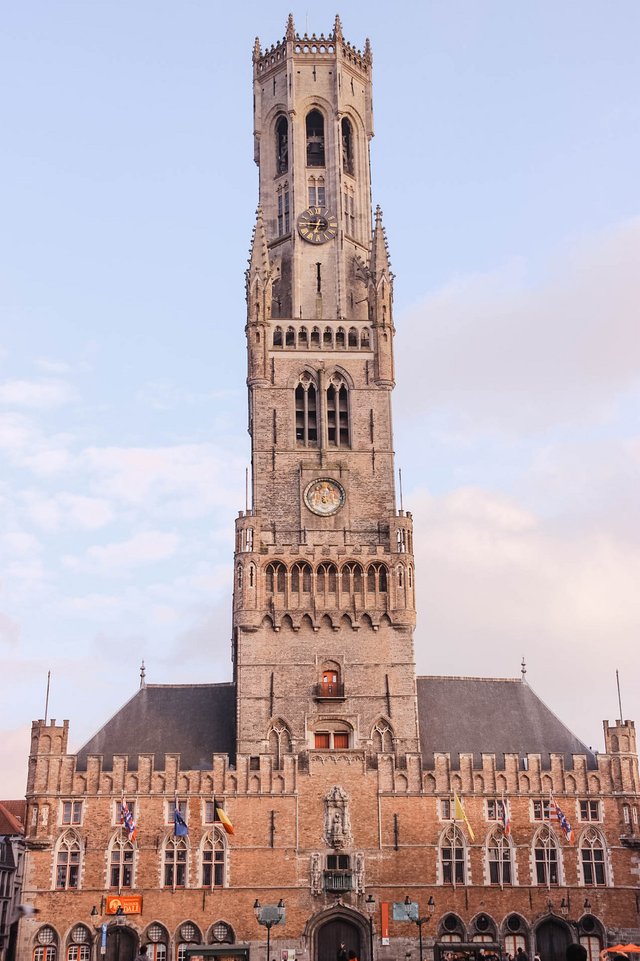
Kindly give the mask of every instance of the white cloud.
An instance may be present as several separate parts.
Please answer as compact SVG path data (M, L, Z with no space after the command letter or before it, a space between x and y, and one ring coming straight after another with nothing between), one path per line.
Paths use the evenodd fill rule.
M93 569L104 572L117 571L130 568L142 564L151 564L166 560L174 555L178 547L180 539L176 533L151 530L137 533L127 540L108 544L91 546L83 557L66 556L63 561L69 568L84 569L87 564Z
M11 406L24 407L34 409L48 409L66 404L75 399L77 393L67 382L60 380L46 380L32 381L15 379L0 384L0 403Z
M528 278L522 264L514 262L500 271L457 278L398 321L403 335L398 338L399 406L416 414L444 412L458 430L537 431L556 424L608 418L620 395L640 382L640 339L637 334L637 312L640 299L640 217L573 246L556 257L543 280Z

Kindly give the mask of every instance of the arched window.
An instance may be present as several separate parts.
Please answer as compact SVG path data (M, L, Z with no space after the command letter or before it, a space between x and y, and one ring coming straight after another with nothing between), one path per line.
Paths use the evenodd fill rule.
M49 925L44 925L38 932L36 938L36 946L33 953L33 961L56 961L57 957L57 944L58 938L55 929Z
M336 330L335 345L337 349L341 349L345 347L345 332L344 328L340 327Z
M335 593L337 589L337 568L334 564L328 563L323 563L318 566L316 576L316 588L318 593L324 593L325 591L329 593Z
M366 327L362 329L360 343L361 348L366 349L370 348L370 334L369 329Z
M67 961L90 961L91 955L91 935L88 929L84 925L79 924L72 929L69 940L70 941L66 954Z
M79 885L81 850L80 841L74 831L68 831L59 839L56 861L56 889L77 889Z
M299 331L298 338L298 342L299 346L308 346L308 333L306 327L301 327Z
M283 342L282 333L282 328L278 326L273 330L273 347L282 347Z
M109 886L117 889L133 887L134 863L135 850L133 842L128 840L125 832L121 830L112 840L110 847L109 870Z
M361 593L363 585L363 570L360 564L356 563L346 563L342 569L342 591L346 593Z
M225 871L226 849L225 842L222 834L217 828L203 837L201 848L201 880L203 888L223 887L225 882Z
M587 952L587 961L598 961L603 944L605 934L598 920L592 915L588 914L583 916L580 920L578 928L579 934L579 943L583 945Z
M318 327L313 327L311 331L310 343L312 347L315 346L320 347L320 331Z
M280 770L282 766L283 755L291 753L291 734L286 724L281 721L277 721L271 727L268 734L268 740L269 750L274 758L274 768Z
M604 845L598 832L593 829L589 829L583 833L580 842L580 856L584 886L605 886L607 882L606 875Z
M147 940L147 958L151 961L167 961L168 931L160 924L155 922L150 924L146 932Z
M505 837L503 831L500 829L491 833L487 841L487 850L488 874L490 883L501 886L513 884L512 855L512 849L509 839Z
M387 722L380 720L374 726L372 733L372 745L374 753L390 753L393 749L393 731Z
M333 330L329 327L325 327L323 334L323 347L329 348L333 346Z
M327 391L327 435L328 443L340 447L348 447L350 442L349 431L348 393L346 384L340 375L334 374L331 378Z
M325 167L324 117L318 110L313 110L306 116L307 166L314 167Z
M504 926L504 939L505 951L515 959L519 947L526 953L527 949L527 941L525 924L522 918L516 914L512 914L507 917Z
M243 567L239 564L237 567L237 586L240 591L243 585Z
M276 122L275 132L276 136L276 170L278 175L288 172L288 121L286 117L280 116Z
M192 921L187 921L180 926L179 930L176 934L176 939L178 946L177 950L176 961L186 961L186 950L190 945L202 943L202 936L198 927Z
M292 593L309 593L311 590L311 578L312 570L309 564L305 562L297 562L292 566L291 573L291 589Z
M187 875L187 854L188 850L186 838L173 836L166 839L163 850L163 872L164 886L173 888L186 887Z
M546 825L537 832L534 842L534 853L535 875L534 883L541 886L559 884L559 858L557 841L552 831Z
M445 916L441 923L438 937L441 942L450 943L458 943L464 940L465 932L464 926L461 920L457 915L450 913Z
M443 832L440 843L440 863L442 884L450 884L457 883L466 884L465 855L465 841L461 831L453 824Z
M223 921L217 921L212 927L210 934L210 943L235 943L235 933L230 925Z
M384 564L380 563L375 563L370 565L367 571L367 591L370 593L385 593L387 590L387 570Z
M348 348L358 348L358 333L356 328L351 327L348 332Z
M266 589L267 593L285 593L286 567L280 562L276 561L268 564L265 571L266 577Z
M342 160L343 172L354 175L354 151L353 128L349 119L344 117L341 122L342 146Z
M295 347L295 329L291 326L287 328L285 336L285 347Z
M317 446L317 395L315 383L311 375L305 372L301 377L295 391L295 419L296 443L300 446Z

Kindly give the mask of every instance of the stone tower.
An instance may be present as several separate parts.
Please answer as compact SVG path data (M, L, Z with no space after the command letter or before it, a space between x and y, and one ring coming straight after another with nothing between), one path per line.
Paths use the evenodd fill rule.
M249 420L252 450L252 505L236 519L233 655L238 697L237 737L239 754L274 755L279 766L287 755L317 750L410 753L419 751L413 640L415 596L411 514L396 509L391 402L393 384L393 281L380 209L372 218L369 145L373 132L370 47L367 40L363 54L344 40L338 17L330 36L298 37L290 16L284 41L263 52L257 40L253 55L255 156L259 169L259 201L246 280Z

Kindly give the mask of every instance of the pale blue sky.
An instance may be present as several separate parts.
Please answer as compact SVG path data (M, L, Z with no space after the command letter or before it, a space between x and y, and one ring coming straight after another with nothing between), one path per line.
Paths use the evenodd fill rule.
M257 198L257 172L253 162L251 50L256 33L265 46L282 38L289 8L251 2L227 8L209 1L24 2L4 6L0 24L0 210L0 556L0 649L11 684L2 699L2 796L20 795L26 777L27 726L43 713L46 671L53 671L50 715L69 718L75 748L136 690L143 656L149 682L228 680L233 516L242 505L247 457L243 275ZM342 5L344 35L359 47L369 35L374 57L373 195L383 208L394 270L397 337L396 446L407 506L415 511L420 612L415 651L420 672L516 675L524 653L532 686L587 743L601 748L601 719L617 715L614 668L622 670L624 712L640 720L635 651L640 624L640 519L638 515L640 352L637 324L640 212L639 5L634 2L443 2ZM331 31L335 6L293 7L298 30Z

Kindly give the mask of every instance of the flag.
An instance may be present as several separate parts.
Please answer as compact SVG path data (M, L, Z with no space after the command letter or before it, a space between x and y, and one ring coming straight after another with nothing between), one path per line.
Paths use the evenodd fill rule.
M466 815L464 808L456 792L454 792L454 818L464 821L472 841L475 841L475 835Z
M550 813L551 817L557 819L564 834L569 843L574 843L574 832L572 827L567 818L558 805L553 796L550 796Z
M501 818L500 818L503 828L504 837L509 837L511 833L511 822L508 804L503 795L501 802Z
M230 820L226 814L221 804L218 803L216 799L214 799L214 804L217 816L217 818L222 825L226 833L231 835L235 834L234 828Z
M121 822L124 826L129 841L133 841L136 839L137 831L136 823L126 801L123 796L121 803Z
M174 815L174 833L176 837L183 837L188 835L189 831L188 826L176 804Z

